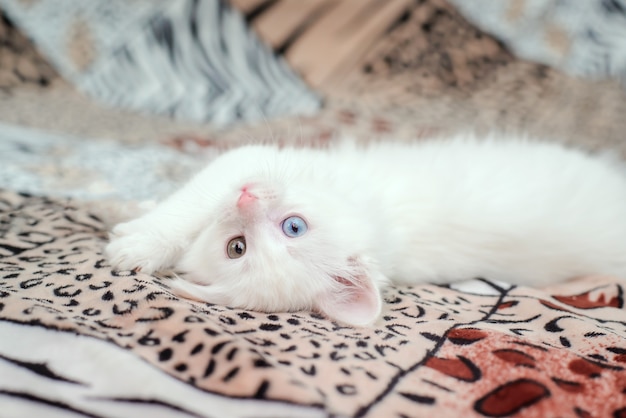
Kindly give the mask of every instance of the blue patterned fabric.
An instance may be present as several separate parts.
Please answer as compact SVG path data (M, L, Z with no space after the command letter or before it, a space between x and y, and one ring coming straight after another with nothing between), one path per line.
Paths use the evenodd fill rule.
M626 84L626 0L507 0L494 2L489 0L450 0L468 19L481 28L501 40L518 56L554 67L576 75L592 78L616 77Z
M32 38L42 51L67 79L77 85L81 91L109 105L155 114L171 115L176 118L224 126L237 121L260 121L280 116L312 114L320 107L320 100L300 79L283 60L262 44L239 13L223 1L176 0L170 1L143 0L128 2L122 0L85 2L81 0L22 2L14 0L0 0L0 7Z

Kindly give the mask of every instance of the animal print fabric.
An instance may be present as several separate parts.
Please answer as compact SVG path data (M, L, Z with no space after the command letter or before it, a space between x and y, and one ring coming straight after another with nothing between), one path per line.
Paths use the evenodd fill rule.
M7 19L5 14L0 11L0 91L4 93L10 92L14 87L23 87L39 89L48 87L54 82L58 80L59 76L47 61L36 49L31 41Z
M169 293L167 277L155 277L131 271L112 271L101 252L108 238L102 222L76 203L3 191L0 195L0 336L0 399L14 411L43 411L87 416L125 416L143 406L164 417L176 412L181 416L239 416L232 404L239 402L241 411L254 407L248 416L350 416L403 417L514 416L547 417L623 416L626 411L626 322L622 284L610 278L588 278L542 290L511 286L484 279L447 286L426 285L391 288L386 294L382 318L370 328L351 328L330 321L315 312L261 313L180 299ZM53 334L38 344L51 344L35 360L30 357L35 349L20 351L8 330L16 325L34 332ZM116 386L125 384L119 368L136 371L128 380L151 375L150 379L114 395ZM104 353L113 350L118 361L98 373L80 372L108 364ZM188 396L167 396L159 387L190 391ZM51 342L71 337L71 348L59 349ZM75 387L92 387L88 397ZM55 390L41 390L55 381ZM99 340L108 344L97 349Z

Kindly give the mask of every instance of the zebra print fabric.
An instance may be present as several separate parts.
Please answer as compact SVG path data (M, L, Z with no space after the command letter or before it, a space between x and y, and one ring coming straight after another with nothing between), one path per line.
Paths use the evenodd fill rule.
M87 92L109 103L192 120L207 121L224 126L236 120L251 121L285 115L293 115L312 112L318 108L319 101L281 59L276 58L250 31L239 13L220 1L185 0L173 2L166 12L152 18L138 36L114 52L110 58L81 78L79 85Z
M244 402L238 399L204 391L159 370L147 362L138 360L137 356L128 350L106 341L49 328L25 325L8 321L0 321L0 411L2 417L90 418L109 417L208 418L215 417L305 417L310 418L327 416L323 412L315 408L265 400L248 399Z

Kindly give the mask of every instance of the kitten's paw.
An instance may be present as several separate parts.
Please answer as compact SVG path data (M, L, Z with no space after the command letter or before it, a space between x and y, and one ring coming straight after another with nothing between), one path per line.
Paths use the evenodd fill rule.
M139 219L118 225L112 231L110 243L106 246L105 251L112 267L119 270L138 270L144 273L150 274L156 271L172 266L181 251L181 246L163 237L154 227L151 223Z

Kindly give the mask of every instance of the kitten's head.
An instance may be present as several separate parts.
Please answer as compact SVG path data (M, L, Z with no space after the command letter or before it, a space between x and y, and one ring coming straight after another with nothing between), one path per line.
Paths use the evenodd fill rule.
M363 325L373 322L380 314L381 300L378 286L386 280L366 254L371 238L360 214L364 208L351 207L350 196L334 196L329 181L335 180L312 161L304 162L301 155L295 151L283 150L260 163L256 160L251 164L260 167L244 169L242 175L224 180L229 184L216 197L215 213L210 214L210 221L201 231L176 267L188 281L180 280L174 283L174 288L188 297L231 306L268 312L316 309L335 319L354 325ZM245 158L246 150L240 152Z

